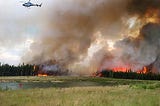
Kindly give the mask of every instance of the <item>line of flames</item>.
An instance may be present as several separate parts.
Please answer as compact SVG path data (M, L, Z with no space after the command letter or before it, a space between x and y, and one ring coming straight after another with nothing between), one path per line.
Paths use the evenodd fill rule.
M116 67L111 70L114 72L130 72L131 70L131 68L121 67ZM136 73L141 74L146 74L148 71L147 67L144 67L140 70L136 71Z
M121 67L116 67L112 69L109 69L114 72L131 72L131 68ZM143 67L142 70L135 71L137 72L135 73L142 74L147 74L148 72L148 71L147 67ZM101 71L100 73L96 74L97 73L93 73L93 76L97 76L101 77L102 75Z

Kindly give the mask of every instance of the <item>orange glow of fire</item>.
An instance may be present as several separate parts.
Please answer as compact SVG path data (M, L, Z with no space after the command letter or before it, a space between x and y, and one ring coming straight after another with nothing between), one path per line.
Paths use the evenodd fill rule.
M157 9L149 8L146 13L145 16L147 22L151 22L155 23L160 21L159 18L159 11L160 13L159 9Z
M108 71L110 70L114 72L125 72L123 73L129 72L127 73L132 72L131 68L121 67L114 67L116 68L108 69L105 71L109 70ZM137 74L147 74L149 71L147 67L143 67L142 70L136 71ZM102 71L98 71L94 73L91 75L94 77L101 77L104 75L100 72Z
M46 74L39 74L36 76L49 76Z
M114 72L127 72L131 71L131 68L121 67L116 67L111 70ZM142 70L138 70L137 73L140 74L145 74L149 71L147 71L147 67L143 67Z
M141 74L146 74L147 72L147 67L143 67L143 69L136 72L138 73Z
M112 70L114 72L131 72L132 71L131 68L125 67L114 67L116 68L109 69L107 70ZM146 74L148 71L147 67L143 67L141 70L135 71L140 74L142 74L140 73Z
M116 67L112 69L114 73L115 72L127 72L131 69L130 68L122 67Z

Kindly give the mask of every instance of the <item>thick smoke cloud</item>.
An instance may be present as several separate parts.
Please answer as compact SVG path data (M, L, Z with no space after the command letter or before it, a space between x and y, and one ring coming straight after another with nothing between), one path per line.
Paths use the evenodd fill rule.
M113 55L109 56L114 58L110 59L106 59L104 60L102 66L101 64L101 69L103 69L107 68L111 69L115 67L123 67L130 68L135 71L140 70L143 68L141 67L147 66L151 64L153 64L152 72L160 72L159 68L160 68L159 64L160 60L159 58L160 54L159 48L160 44L160 25L156 23L149 23L145 25L140 30L139 36L136 38L128 37L124 39L117 42L116 41L115 48L111 53Z
M48 23L47 31L43 32L41 39L37 39L35 43L31 46L31 52L22 58L27 62L36 63L40 63L51 59L55 59L59 61L63 61L66 65L67 64L77 61L80 57L85 55L92 42L95 40L94 34L98 31L104 30L104 26L106 28L115 24L112 23L117 23L119 26L122 25L121 21L121 17L125 10L126 4L125 0L118 0L112 1L104 0L96 1L98 0L90 1L84 1L78 0L76 1L71 0L67 1L62 2L64 3L59 2L57 8L52 11L50 18L48 21L49 25ZM30 58L27 58L29 54Z
M128 5L128 12L131 14L136 14L141 16L142 14L142 17L145 13L146 15L147 10L150 9L160 9L160 0L130 0L130 1Z
M106 69L112 69L116 67L124 67L130 69L130 67L133 71L137 71L142 69L142 67L147 66L153 63L151 71L156 73L159 72L160 72L160 67L159 62L160 64L160 60L159 56L160 56L159 50L160 34L159 19L160 19L159 15L160 11L159 9L160 0L140 0L142 1L136 0L131 0L128 5L127 7L127 11L129 15L138 17L143 27L140 30L139 28L140 32L139 34L136 38L130 37L125 38L122 40L117 41L114 46L115 48L114 50L110 51L104 51L107 53L104 53L102 61L101 61L99 70ZM103 52L105 49L101 50L103 51L99 51L99 52ZM153 22L155 23L150 23L150 21ZM99 56L96 57L96 53L95 56L97 59L98 57Z
M140 31L139 35L135 38L131 37L127 37L122 40L117 41L114 46L114 50L108 50L109 45L104 45L101 49L94 53L92 58L89 62L89 67L94 66L94 71L97 69L111 68L119 66L127 67L131 68L135 70L141 69L143 66L148 65L154 62L159 54L157 50L159 45L159 22L156 24L151 23L147 24L148 21L142 22L150 18L156 18L151 16L154 14L145 15L153 9L160 10L160 0L92 0L94 1L86 0L70 0L68 1L62 1L56 3L58 7L54 8L50 15L48 19L48 25L46 29L43 33L40 39L37 39L32 45L29 52L23 57L23 61L36 64L39 64L49 60L56 60L62 63L66 66L70 66L74 63L79 61L86 57L88 49L91 45L98 38L94 34L98 32L105 36L106 41L109 39L120 38L120 36L124 30L131 30L128 28L126 28L126 24L123 19L129 18L137 16L141 23L139 23L145 25ZM159 19L159 14L155 16ZM160 12L156 12L156 14Z

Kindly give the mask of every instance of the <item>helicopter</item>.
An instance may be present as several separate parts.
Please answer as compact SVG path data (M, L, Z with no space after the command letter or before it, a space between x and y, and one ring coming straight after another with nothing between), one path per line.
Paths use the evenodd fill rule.
M31 0L29 0L29 1L22 4L22 6L27 7L35 6L40 7L42 6L42 2L41 4L37 4L31 3Z

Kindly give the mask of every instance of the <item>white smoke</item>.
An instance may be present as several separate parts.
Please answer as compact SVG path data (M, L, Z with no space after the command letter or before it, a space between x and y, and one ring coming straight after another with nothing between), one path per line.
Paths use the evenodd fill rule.
M53 7L54 9L47 12L48 13L47 22L45 23L45 27L41 34L41 37L36 40L31 46L30 51L23 56L22 60L29 63L39 64L50 59L60 61L66 68L70 68L73 71L79 70L75 67L78 63L79 67L82 72L87 73L97 70L99 68L110 68L118 66L129 67L135 70L142 68L144 66L154 62L157 56L157 45L155 46L156 39L159 38L159 30L157 30L157 26L151 25L155 30L153 34L151 28L141 27L147 23L145 15L148 9L152 8L159 9L159 6L157 5L160 1L156 0L151 1L149 0L129 0L92 0L94 1L86 0L69 0L67 1L63 0L61 1L56 1L56 7ZM102 46L91 55L90 57L88 52L90 47L95 43L98 38L96 35L97 32L100 32L104 41L99 44ZM133 37L129 37L129 34L125 32L131 32L138 28L137 27L143 29L137 29L141 32L136 35ZM135 25L133 20L132 25L128 25L128 20L132 18L132 20L134 16L140 22ZM110 49L110 45L106 44L109 40L113 42L117 41L114 46L112 45L114 49ZM90 58L87 62L88 65L84 64L88 55ZM152 42L150 42L146 37L151 38ZM150 37L156 34L156 37ZM144 31L148 29L150 31ZM132 34L137 34L136 30L136 33ZM142 8L135 8L140 7Z

